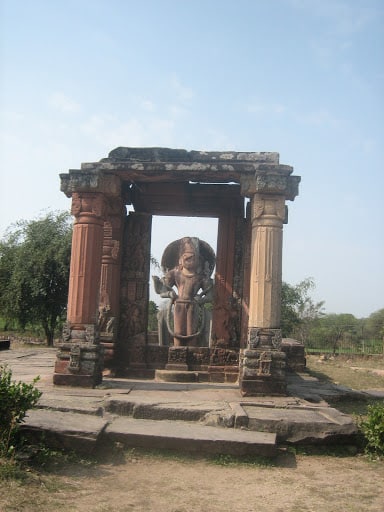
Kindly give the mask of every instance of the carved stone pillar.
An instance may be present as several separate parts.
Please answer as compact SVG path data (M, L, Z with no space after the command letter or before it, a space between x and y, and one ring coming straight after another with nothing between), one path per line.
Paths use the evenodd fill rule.
M287 222L287 209L285 205L285 199L292 199L296 196L300 177L290 176L292 168L285 166L275 166L250 178L242 180L243 193L251 198L251 239L249 289L249 312L247 348L242 351L239 376L241 391L244 396L269 395L282 395L286 393L285 370L285 354L280 350L281 340L280 318L281 310L282 262L282 239L283 223Z
M251 266L249 308L249 329L259 328L280 329L280 302L282 275L282 230L285 217L285 196L264 196L256 193L251 200L251 224L252 228L251 241Z
M102 379L103 359L99 339L99 300L104 231L104 226L108 195L116 196L119 192L119 181L115 176L101 177L95 177L85 172L79 171L71 171L69 175L62 175L62 189L68 197L72 197L72 207L71 212L75 219L73 232L68 300L67 321L63 331L63 340L59 346L53 379L54 384L92 387L100 383Z
M75 192L72 196L72 206L71 213L76 217L73 230L71 260L69 286L67 319L73 326L80 327L86 324L96 324L98 319L98 299L103 238L105 203L104 197L100 194Z
M130 372L138 375L147 368L146 357L149 288L150 254L151 234L152 216L144 213L130 212L125 223L124 241L122 266L120 306L119 339L117 370L123 374Z
M117 320L119 316L121 261L121 255L123 224L125 217L126 209L121 200L115 200L108 205L104 229L100 289L99 318L100 341L104 349L104 365L108 366L112 363L114 356L117 331Z

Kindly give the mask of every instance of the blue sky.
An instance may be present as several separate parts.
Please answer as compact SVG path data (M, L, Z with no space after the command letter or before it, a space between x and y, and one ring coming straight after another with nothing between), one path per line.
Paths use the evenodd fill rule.
M117 146L160 146L201 150L278 151L281 163L294 166L294 174L301 175L300 195L289 206L289 222L284 232L283 279L292 285L312 276L316 284L314 300L325 300L326 312L351 313L361 318L384 307L384 181L383 177L384 145L384 2L380 0L79 0L0 0L0 97L1 119L0 158L0 235L17 219L31 220L46 210L69 210L70 202L60 191L59 174L84 162L97 161ZM166 244L182 235L198 236L215 245L216 221L172 220L172 231L163 219L155 219L152 251L159 259Z

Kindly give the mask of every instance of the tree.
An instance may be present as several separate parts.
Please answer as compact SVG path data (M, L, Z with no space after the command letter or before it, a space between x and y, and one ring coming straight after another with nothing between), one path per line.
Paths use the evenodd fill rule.
M53 345L54 333L59 321L63 318L67 302L72 231L69 214L65 212L49 213L40 219L31 221L19 221L6 235L0 243L0 310L3 317L8 320L15 320L23 330L29 325L40 325L43 329L49 347Z
M372 338L377 340L382 339L384 340L384 309L379 309L381 310L376 311L369 316L364 323L364 330L366 335Z
M301 301L301 297L299 292L296 287L284 282L282 283L281 304L281 322L282 336L287 337L291 335L296 327L300 324L300 319L297 311L297 307Z
M159 310L157 305L154 301L150 300L148 304L148 330L151 331L157 331L158 329L158 321L157 316L158 310Z
M310 333L311 342L312 346L320 347L329 346L335 355L342 342L347 343L349 346L354 343L357 344L359 340L359 320L355 318L353 314L329 314L318 320L316 325L313 326Z
M294 286L284 283L282 284L282 316L281 320L283 337L292 336L296 337L304 344L308 338L310 328L317 319L324 315L323 309L324 301L314 302L308 293L316 287L312 278L307 278Z

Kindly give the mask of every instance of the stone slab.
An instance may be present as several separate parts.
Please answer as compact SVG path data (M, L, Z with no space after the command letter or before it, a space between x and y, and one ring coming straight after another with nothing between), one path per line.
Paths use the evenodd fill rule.
M21 425L21 429L31 441L36 442L43 439L45 444L53 448L71 450L84 454L92 454L96 448L101 435L107 424L107 420L99 417L70 412L53 411L46 409L34 409L29 411L24 423Z
M44 393L37 404L40 409L47 409L64 412L73 412L91 415L102 416L104 411L104 401L102 397L95 398L66 395L62 396L50 396Z
M165 421L143 420L120 417L107 426L104 435L108 441L119 442L127 446L176 450L209 454L254 455L273 456L277 453L276 440L276 435L272 433L260 432L253 432L237 429L229 429L175 421Z
M140 419L167 420L196 421L202 421L208 414L214 412L219 413L229 408L227 404L220 402L199 401L190 403L180 401L180 398L176 401L162 401L160 396L159 401L153 402L153 400L144 399L138 400L131 397L119 396L121 397L111 397L105 401L105 411L124 416L129 416Z
M118 414L132 415L134 418L123 418L132 421L143 421L156 418L160 424L170 419L179 420L199 422L202 428L212 425L222 431L237 432L241 428L271 431L277 433L278 442L301 443L312 443L348 442L354 434L356 428L351 417L343 415L324 401L329 398L382 396L382 389L359 392L333 384L320 382L308 373L288 374L287 378L289 397L241 397L238 385L226 383L174 383L106 377L101 385L93 389L87 389L53 385L52 378L56 349L38 348L19 350L12 348L0 353L0 363L8 363L14 379L30 383L36 375L42 376L37 385L43 392L39 406L45 410L31 412L27 424L39 411L41 423L27 428L35 435L44 432L53 446L69 447L81 451L92 451L100 440L100 430ZM51 418L61 418L52 423ZM72 424L73 414L76 422ZM94 425L93 420L101 422Z
M345 442L352 441L358 433L358 429L351 417L331 407L295 407L287 408L265 407L254 406L249 404L241 404L248 417L248 429L269 432L276 432L278 442L299 443L315 443L323 442L327 440L335 442L343 439Z
M164 370L155 370L155 379L164 382L198 382L198 376L197 372L177 370L177 369L171 370L173 369L168 369Z

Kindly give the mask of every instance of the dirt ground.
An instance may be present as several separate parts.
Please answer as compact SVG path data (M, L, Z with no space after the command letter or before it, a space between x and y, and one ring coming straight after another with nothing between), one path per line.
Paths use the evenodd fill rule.
M384 461L371 461L364 456L352 454L347 456L307 455L289 452L284 453L275 460L273 465L262 463L234 463L223 457L220 465L207 459L134 451L119 454L114 462L103 461L93 465L78 462L74 463L62 462L41 470L32 470L26 473L27 478L0 480L0 512L210 512L384 512ZM384 381L380 371L384 368L383 359L371 359L319 361L318 357L310 356L308 363L312 371L333 381L358 389L384 388ZM372 367L380 373L373 372Z
M209 460L154 455L130 452L118 463L103 463L90 467L79 464L66 464L49 472L31 473L28 484L16 480L0 481L0 512L50 512L58 510L65 512L89 511L102 512L155 511L160 512L257 512L382 512L384 508L384 461L373 462L362 456L336 457L285 453L276 460L274 466L233 463L218 465Z

